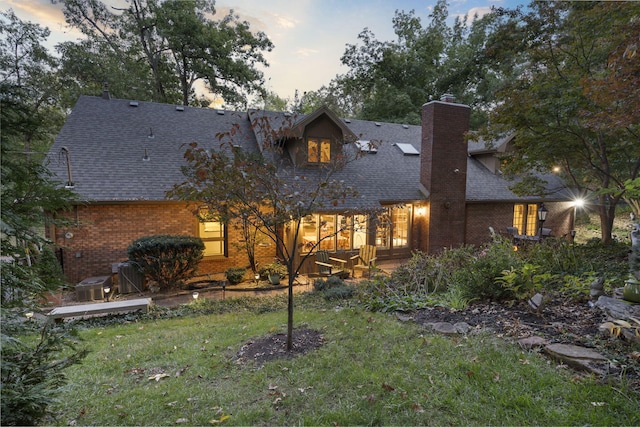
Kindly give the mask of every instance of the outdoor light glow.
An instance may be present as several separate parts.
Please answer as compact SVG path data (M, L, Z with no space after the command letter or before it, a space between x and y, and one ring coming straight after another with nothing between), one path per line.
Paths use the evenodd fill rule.
M553 172L555 173L559 173L561 170L562 169L558 166L554 166L556 167L553 167Z
M576 207L579 208L584 207L585 203L584 199L575 199L573 203L575 208Z

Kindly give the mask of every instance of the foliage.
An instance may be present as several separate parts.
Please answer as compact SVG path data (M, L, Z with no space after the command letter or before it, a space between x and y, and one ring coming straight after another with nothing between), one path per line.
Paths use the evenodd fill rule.
M486 299L499 300L510 297L509 292L500 285L495 279L502 275L502 271L511 269L512 267L519 268L523 261L519 258L517 254L513 249L512 243L506 239L500 239L485 247L475 255L465 268L458 269L453 276L453 280L455 284L464 290L465 297L469 299Z
M45 285L47 290L53 291L58 289L66 284L62 268L53 250L50 245L45 245L36 258L34 264L37 274L40 279Z
M58 60L48 53L43 43L50 36L50 31L34 23L21 21L10 8L0 14L0 99L2 103L1 114L3 140L10 140L16 151L22 154L27 161L33 158L37 163L41 162L46 151L61 127L65 117L65 111L59 106L64 85L57 73L58 69Z
M638 177L640 170L640 155L637 149L640 139L636 109L637 87L637 73L628 68L620 73L619 67L637 67L638 60L629 61L637 45L637 17L640 12L639 4L608 2L554 2L534 2L528 10L500 11L508 19L495 34L496 40L511 40L500 47L503 56L524 55L528 67L517 80L508 84L496 93L496 107L490 114L491 125L480 135L489 142L507 133L515 133L514 149L505 154L503 171L508 176L514 175L546 173L556 167L561 168L561 174L578 193L593 195L600 218L603 243L611 243L616 204L627 193L625 183ZM531 188L526 193L541 195Z
M198 264L203 257L204 244L200 238L188 236L156 235L143 237L134 241L127 249L129 259L138 265L142 272L152 280L156 281L161 290L180 287L188 279L194 276L197 270Z
M68 24L81 31L87 37L78 43L68 42L60 46L66 73L74 78L82 92L100 90L104 81L110 81L112 91L121 97L130 97L130 88L135 88L137 99L168 103L207 104L212 100L198 100L194 88L198 82L203 82L212 95L223 99L227 105L246 105L246 93L263 93L263 74L256 66L268 64L262 53L274 47L263 32L252 33L248 22L242 21L232 11L216 22L208 18L216 13L213 0L131 0L125 8L111 8L99 0L60 0Z
M542 266L525 263L517 269L513 267L508 270L504 270L501 275L494 280L502 287L506 294L518 300L526 299L531 297L538 291L544 287L553 277L551 273L540 273Z
M73 365L80 364L89 352L85 349L78 349L76 339L73 335L72 331L53 327L52 323L48 323L43 326L38 342L30 343L26 338L22 340L2 333L1 374L2 392L1 425L40 425L49 416L56 415L52 408L61 387L66 384L68 379L63 371Z
M246 268L242 267L232 267L225 270L225 275L227 279L231 285L237 285L243 281L246 274Z
M336 276L330 276L326 278L315 279L313 283L313 288L314 292L321 293L325 300L342 300L351 298L355 294L356 290L355 286L346 284L342 279Z
M273 123L262 112L251 113L249 119L261 142L260 152L242 149L248 136L243 135L239 124L234 124L229 131L216 135L220 141L219 149L215 150L192 143L187 146L184 155L187 165L181 168L186 181L175 185L166 195L170 198L176 198L206 207L211 215L221 222L228 223L241 220L273 242L276 253L287 269L290 306L288 317L288 333L287 348L291 350L293 327L293 283L304 263L323 240L316 242L305 255L298 257L301 225L305 217L321 210L334 209L357 195L357 190L342 180L335 179L333 174L363 154L355 146L355 141L331 141L341 147L341 152L332 157L331 161L311 170L300 170L285 159L281 142L295 137L295 116L285 118L283 122ZM322 238L331 238L345 229L337 227L333 233Z
M269 275L278 274L281 280L286 277L287 271L287 267L279 262L275 260L274 262L262 265L258 270L258 273L263 280L267 279Z
M453 93L459 101L472 106L472 129L485 122L487 113L492 105L495 90L517 72L513 65L517 56L496 58L488 53L490 38L500 17L495 13L489 13L480 18L474 15L469 23L466 17L453 19L453 26L446 25L449 17L446 1L440 0L434 5L428 22L424 25L414 11L397 11L391 21L397 38L393 41L378 41L371 30L365 28L358 36L359 44L348 44L340 62L350 69L344 74L336 77L329 86L307 96L302 100L317 106L321 102L337 107L337 110L362 119L414 124L420 124L421 105L430 100L438 99L445 93Z
M391 275L391 279L389 283L397 289L408 294L416 294L436 292L444 292L452 281L452 277L455 271L465 266L473 257L473 247L462 247L454 249L446 249L442 252L436 255L432 255L417 251L413 253L411 258L404 264L398 267Z

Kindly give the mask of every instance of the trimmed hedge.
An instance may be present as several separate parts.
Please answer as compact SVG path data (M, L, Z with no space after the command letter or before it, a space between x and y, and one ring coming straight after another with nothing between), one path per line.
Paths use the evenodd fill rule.
M128 247L127 252L130 260L136 263L144 274L150 279L156 281L161 290L181 287L187 280L195 275L199 263L203 257L204 243L200 238L188 236L162 235L157 235L139 238Z

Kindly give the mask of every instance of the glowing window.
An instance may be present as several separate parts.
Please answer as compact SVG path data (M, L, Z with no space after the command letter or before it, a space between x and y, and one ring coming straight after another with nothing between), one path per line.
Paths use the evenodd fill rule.
M307 142L307 146L308 160L309 163L326 163L330 162L331 158L331 147L329 139L309 138Z

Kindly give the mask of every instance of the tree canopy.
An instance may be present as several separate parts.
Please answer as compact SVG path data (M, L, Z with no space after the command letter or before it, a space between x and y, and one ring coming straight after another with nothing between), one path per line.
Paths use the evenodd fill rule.
M108 81L111 89L116 96L170 103L205 105L212 101L198 95L196 88L197 82L203 82L207 90L228 105L245 106L248 94L263 94L263 74L256 65L269 66L263 54L274 46L263 32L252 33L247 22L242 20L232 11L217 22L212 19L216 13L213 0L130 0L127 8L109 7L99 0L58 0L63 4L65 17L68 24L82 31L87 38L78 43L66 42L58 47L62 57L65 73L73 77L77 85L76 90L83 94L86 89L93 93L99 92L104 81Z
M337 76L329 85L312 94L307 94L304 100L315 106L322 100L344 115L361 119L413 124L420 124L421 106L426 102L439 98L446 93L455 94L457 101L473 106L472 128L476 128L485 123L487 114L493 104L493 93L502 82L511 78L516 71L517 57L499 60L491 55L489 48L490 37L500 22L500 16L494 12L479 18L475 15L469 23L466 18L456 18L452 27L447 26L448 12L446 0L439 0L429 16L429 21L425 26L414 11L396 11L392 20L394 31L397 37L396 41L379 41L367 27L358 36L360 44L348 44L340 61L350 69L344 74Z
M602 238L604 242L610 241L616 204L625 194L640 170L640 132L637 109L640 68L636 54L640 13L640 5L631 3L601 2L533 2L529 12L518 10L500 12L508 19L494 36L496 40L510 40L501 47L500 55L505 56L512 52L524 53L527 66L516 81L506 84L496 95L496 105L490 114L490 126L483 132L489 141L507 132L516 132L515 149L505 157L505 173L521 174L534 171L549 171L556 167L561 168L562 174L578 193L593 197L601 219Z

